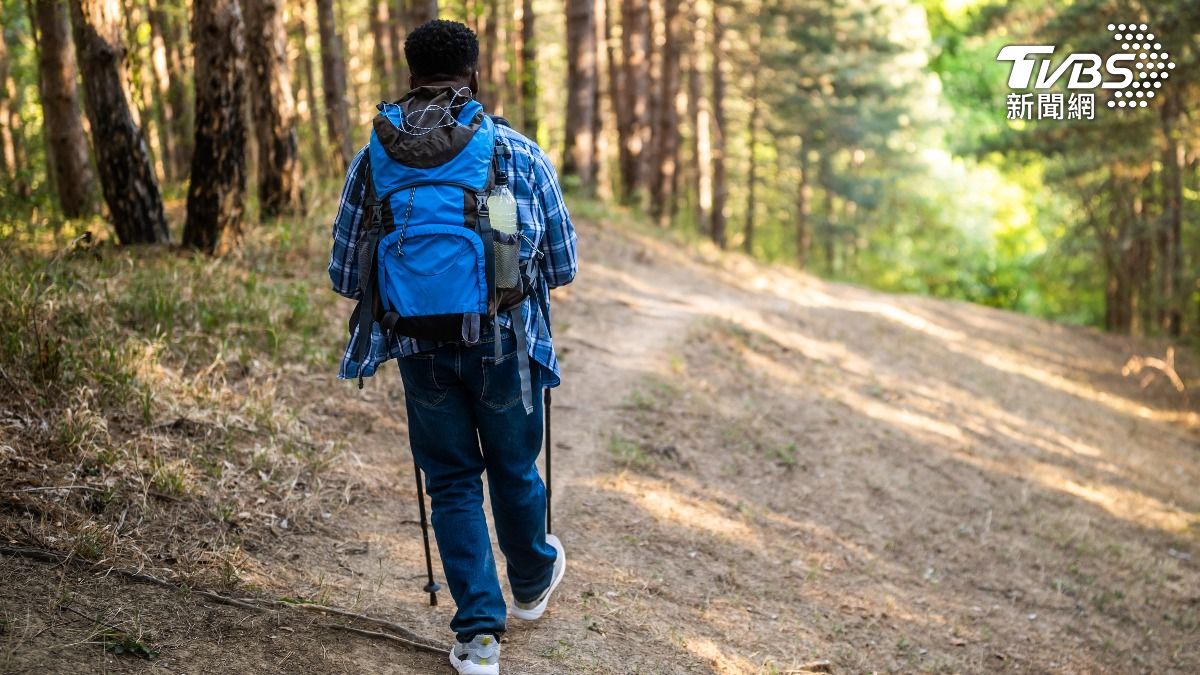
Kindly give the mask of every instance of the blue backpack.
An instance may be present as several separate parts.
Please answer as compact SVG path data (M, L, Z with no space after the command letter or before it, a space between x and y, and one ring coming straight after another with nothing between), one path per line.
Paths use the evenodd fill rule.
M439 342L478 343L482 321L491 321L498 337L498 316L508 311L512 317L524 389L528 389L526 342L519 310L530 291L537 264L519 264L520 236L491 229L486 199L495 186L508 183L498 157L511 158L511 151L495 130L503 119L486 115L481 104L452 90L419 89L398 103L379 103L368 148L368 175L364 227L357 246L357 266L361 297L350 323L360 328L355 360L362 365L369 346L372 324L378 322L389 342L396 336ZM500 339L494 340L500 357Z

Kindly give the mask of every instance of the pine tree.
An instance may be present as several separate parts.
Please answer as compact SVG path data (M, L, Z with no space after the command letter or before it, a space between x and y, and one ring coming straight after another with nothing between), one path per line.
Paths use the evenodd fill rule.
M183 245L210 253L229 247L241 232L245 183L245 131L243 109L246 93L244 25L238 0L196 0L194 9L196 104L196 135L187 204L187 218L183 238Z
M281 0L246 0L246 34L256 37L247 43L251 101L258 146L258 174L260 207L264 218L300 210L302 189L294 107L287 55L287 45Z
M168 242L169 238L159 187L140 126L129 105L127 76L125 68L125 48L122 41L118 5L104 0L71 0L72 23L78 63L82 71L86 108L90 124L98 172L103 192L118 239L123 244Z
M320 38L323 83L328 139L333 152L333 157L339 170L344 171L349 164L353 151L350 129L345 64L342 41L335 24L333 0L317 0L318 25Z
M77 73L74 50L69 27L68 10L64 0L38 0L34 3L38 32L40 87L44 127L47 138L48 162L60 207L66 217L79 217L87 214L91 207L93 179L89 158L88 144L82 126L80 104L76 84Z
M594 0L568 0L567 5L567 104L565 126L566 147L563 163L563 175L577 178L585 192L594 193L595 187L595 125L597 89L597 57Z

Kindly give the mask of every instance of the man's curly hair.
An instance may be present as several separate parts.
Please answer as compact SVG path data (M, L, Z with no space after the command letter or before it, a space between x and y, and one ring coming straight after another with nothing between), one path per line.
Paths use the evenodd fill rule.
M417 27L408 35L405 44L405 53L412 76L425 78L438 75L451 77L469 75L477 69L479 56L479 45L476 35L463 23L445 20L432 20Z

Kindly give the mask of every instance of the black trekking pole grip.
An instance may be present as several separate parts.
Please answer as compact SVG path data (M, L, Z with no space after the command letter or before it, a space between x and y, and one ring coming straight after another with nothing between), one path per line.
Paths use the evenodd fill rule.
M414 471L417 487L421 527L423 540L428 583L423 590L430 594L430 606L437 606L437 593L442 587L434 581L432 567L431 553L428 532L428 522L426 514L424 488L420 468L414 459Z
M547 533L552 532L551 505L552 501L552 453L551 430L551 390L548 386L544 391L544 411L546 466L546 529Z

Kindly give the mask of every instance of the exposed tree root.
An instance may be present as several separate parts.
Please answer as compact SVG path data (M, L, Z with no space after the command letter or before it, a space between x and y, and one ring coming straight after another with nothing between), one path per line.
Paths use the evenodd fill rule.
M253 598L233 598L212 591L194 588L146 574L116 567L102 567L89 561L45 549L0 545L0 555L4 555L58 564L71 564L92 569L100 569L106 574L117 574L129 580L158 586L178 592L194 594L216 603L257 612L271 612L281 610L304 610L372 624L386 629L391 632L371 631L344 624L334 623L318 624L324 627L343 630L370 637L397 642L415 650L444 655L448 651L433 642L396 623L338 608L308 603L296 603L277 600Z

